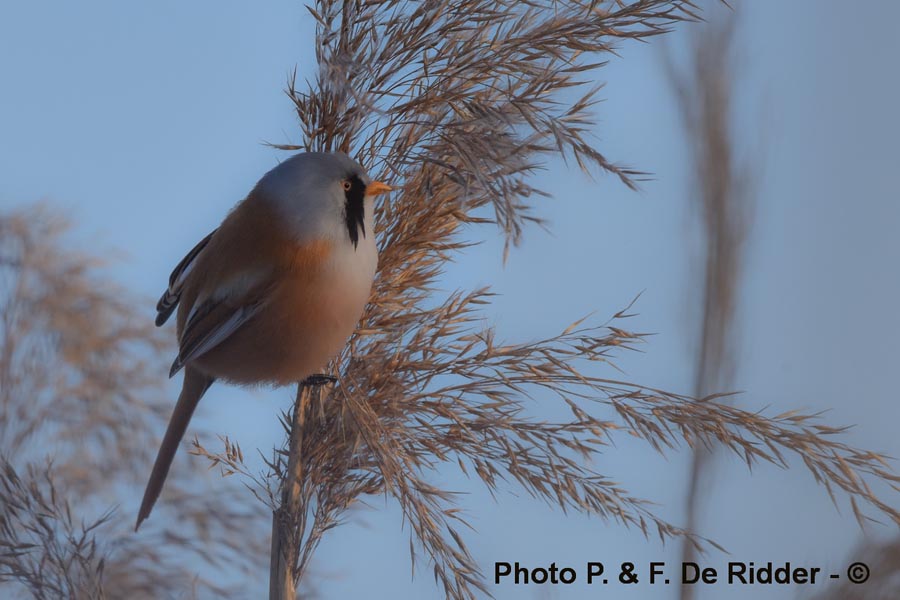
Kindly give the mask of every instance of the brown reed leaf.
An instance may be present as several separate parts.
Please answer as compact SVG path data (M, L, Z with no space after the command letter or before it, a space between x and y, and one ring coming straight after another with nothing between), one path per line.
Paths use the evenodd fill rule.
M733 96L740 64L735 60L735 35L740 14L728 7L713 14L709 22L691 28L687 65L678 69L669 52L665 56L669 80L677 98L692 164L692 204L699 222L699 236L703 245L700 270L695 287L700 293L692 299L699 308L699 330L693 394L698 397L732 387L735 368L735 351L739 337L735 324L746 239L754 200L751 174L758 176L758 165L740 164L733 125ZM697 530L704 508L702 503L711 485L712 478L710 460L714 446L694 446L686 495L686 529ZM682 544L682 562L696 561L694 545L685 540ZM697 592L693 586L680 586L680 600L692 600ZM777 446L767 441L766 446L776 460L784 461ZM774 419L787 419L792 415L782 414Z

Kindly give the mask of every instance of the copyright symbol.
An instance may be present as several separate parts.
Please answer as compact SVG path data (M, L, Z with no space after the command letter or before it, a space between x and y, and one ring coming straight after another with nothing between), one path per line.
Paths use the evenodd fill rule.
M865 564L861 562L855 562L848 567L847 574L848 579L853 583L857 584L861 584L867 581L870 575L869 567Z

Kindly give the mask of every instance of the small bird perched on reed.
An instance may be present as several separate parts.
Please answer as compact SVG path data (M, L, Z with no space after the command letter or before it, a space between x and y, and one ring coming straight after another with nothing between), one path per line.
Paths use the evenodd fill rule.
M158 304L156 325L163 325L176 308L179 351L170 371L170 377L184 368L184 383L145 490L135 529L148 517L161 491L178 446L199 400L216 379L240 385L266 384L283 385L299 382L318 372L342 347L358 322L370 294L378 258L373 232L373 196L392 190L388 185L370 179L359 164L342 153L298 153L264 175L247 197L232 210L217 229L204 238L178 263Z

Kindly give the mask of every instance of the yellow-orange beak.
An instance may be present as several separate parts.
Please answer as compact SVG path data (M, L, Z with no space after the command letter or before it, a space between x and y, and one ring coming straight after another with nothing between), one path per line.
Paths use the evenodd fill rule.
M378 195L392 191L393 188L381 182L377 181L374 181L365 188L365 195L368 196Z

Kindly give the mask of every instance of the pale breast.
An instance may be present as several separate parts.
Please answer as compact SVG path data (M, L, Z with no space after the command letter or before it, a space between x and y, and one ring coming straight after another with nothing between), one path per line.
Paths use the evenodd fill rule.
M334 250L323 268L312 277L301 271L293 271L276 293L268 333L278 350L272 360L274 365L271 381L281 384L295 382L324 369L328 361L337 355L357 325L369 298L377 263L374 244L370 250L361 246L354 250L349 246Z

